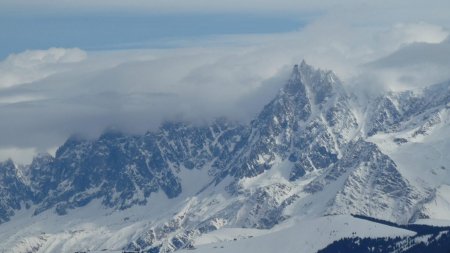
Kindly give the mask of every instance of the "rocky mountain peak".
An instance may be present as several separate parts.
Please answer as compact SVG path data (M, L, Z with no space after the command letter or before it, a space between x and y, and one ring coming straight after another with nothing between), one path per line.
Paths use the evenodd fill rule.
M7 159L6 161L0 162L0 167L3 169L0 171L0 175L2 175L4 176L8 174L12 171L16 170L16 168L14 162L13 163L12 159Z
M303 60L300 65L294 65L291 75L287 83L282 90L282 93L290 96L305 96L312 105L323 105L332 97L336 95L341 96L347 96L346 92L339 79L333 71L317 69L310 65L309 65Z
M0 223L8 221L13 214L14 216L15 210L20 210L23 204L31 200L31 193L24 181L24 179L20 172L11 159L9 159L3 162L0 162Z

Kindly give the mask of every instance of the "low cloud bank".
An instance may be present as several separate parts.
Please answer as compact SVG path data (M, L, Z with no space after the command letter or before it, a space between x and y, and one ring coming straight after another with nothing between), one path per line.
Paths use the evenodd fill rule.
M314 66L335 71L352 91L369 94L383 90L398 90L425 86L441 80L450 79L450 60L446 57L450 52L447 30L440 26L421 22L396 24L382 29L378 28L357 27L330 19L324 19L311 24L301 31L280 34L225 36L210 38L195 47L161 50L127 50L96 52L88 52L78 49L53 48L48 50L28 51L9 57L0 63L0 118L4 119L0 125L0 160L12 154L18 162L29 162L33 153L51 149L62 144L69 135L79 133L88 137L96 137L106 128L114 126L131 133L141 133L155 128L164 120L182 119L200 122L223 116L236 120L247 121L255 116L285 82L293 65L304 59Z

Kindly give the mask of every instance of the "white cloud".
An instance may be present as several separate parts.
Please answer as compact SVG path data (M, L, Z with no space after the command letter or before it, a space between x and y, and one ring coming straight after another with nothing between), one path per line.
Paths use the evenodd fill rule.
M410 85L426 85L435 80L429 71L419 71L408 64L414 59L418 62L429 57L434 70L442 70L447 64L436 55L448 55L443 41L449 32L441 26L423 22L396 22L368 26L368 20L377 19L373 14L361 20L362 25L355 25L358 20L347 20L344 16L351 13L348 9L336 7L341 10L340 14L324 16L300 31L281 34L219 36L201 39L184 48L161 50L129 50L87 53L77 49L53 49L41 51L28 51L8 58L0 64L0 119L9 119L0 126L0 160L6 154L23 153L16 150L44 150L60 145L70 134L79 133L94 137L109 126L117 126L129 132L141 132L156 127L165 119L176 119L207 120L217 116L226 116L241 120L252 118L284 83L292 65L304 58L311 64L321 68L332 69L351 87L370 92ZM431 49L419 50L423 54L413 55L415 45L432 45ZM441 71L441 78L450 78L448 71ZM356 17L362 17L368 11L355 13ZM407 76L412 70L415 76Z
M27 164L31 163L33 158L36 154L36 149L34 148L0 148L0 161L5 161L3 160L11 159L15 162L21 164Z
M447 38L449 34L447 30L440 26L426 23L424 22L419 22L417 23L399 23L395 25L390 29L385 32L379 34L377 39L382 40L386 40L390 45L399 46L416 42L433 43L439 43L443 41Z
M449 71L450 67L450 43L449 41L443 41L439 43L413 43L403 46L398 50L367 65L367 70L375 73L380 77L383 82L382 87L393 90L401 90L419 88L435 83L439 83L450 79Z
M71 134L76 133L94 137L110 126L115 126L127 131L140 133L157 126L164 120L182 118L198 121L207 120L215 116L226 115L236 119L242 119L255 111L237 109L236 105L241 97L255 90L266 80L285 68L291 62L283 58L272 57L271 61L265 61L265 56L256 54L255 49L232 47L228 48L155 50L121 51L90 53L88 58L81 62L73 63L70 69L47 76L46 78L0 90L0 118L9 120L0 126L1 148L32 148L43 150L59 145Z
M2 62L0 64L0 89L9 87L20 84L33 82L44 78L51 75L69 69L71 64L80 62L86 59L87 55L84 51L76 48L72 49L56 48L52 48L47 50L30 50L17 54L13 54L8 57Z

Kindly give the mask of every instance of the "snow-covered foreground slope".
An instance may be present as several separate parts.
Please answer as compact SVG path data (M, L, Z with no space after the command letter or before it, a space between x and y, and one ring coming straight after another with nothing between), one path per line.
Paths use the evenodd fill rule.
M54 253L63 252L89 251L110 252L120 251L123 246L137 237L148 228L149 224L161 217L165 210L171 209L170 204L166 202L156 209L150 206L133 208L125 211L110 212L97 203L93 203L77 211L66 216L58 216L53 213L43 213L30 219L26 213L18 214L18 218L5 225L0 236L7 239L0 241L0 248L9 252L48 252ZM392 227L344 215L306 219L290 219L270 229L234 228L223 228L200 236L192 242L196 252L245 252L275 252L282 247L284 252L297 252L300 247L304 253L315 252L336 240L346 237L382 237L411 236L415 234L411 231Z
M447 155L450 151L450 83L439 84L419 92L389 93L374 99L364 106L347 91L333 72L315 69L304 62L295 66L287 83L248 126L222 119L201 125L184 122L166 122L156 131L135 137L109 130L95 140L84 140L74 136L58 149L55 156L39 155L29 166L17 167L11 160L0 164L0 248L13 252L68 253L83 250L143 250L147 252L166 252L195 247L199 250L222 250L220 243L228 240L227 245L237 251L244 247L270 250L285 243L294 249L301 248L312 252L342 237L386 236L405 235L410 232L357 219L345 215L358 214L406 224L420 218L450 219L450 161Z
M183 193L176 198L170 199L162 192L152 194L146 205L138 205L122 210L117 210L106 207L98 200L94 200L87 205L70 211L63 216L51 209L34 215L33 208L23 208L8 222L0 225L0 251L19 253L38 252L58 253L67 252L89 251L93 252L97 251L120 252L132 242L138 240L149 231L156 230L160 237L157 243L162 244L169 250L173 250L170 240L172 236L176 236L178 232L183 233L190 223L199 223L204 219L208 219L207 215L196 221L196 216L202 216L205 211L203 205L199 203L199 198L194 195L206 185L208 176L201 169L187 174L182 173L183 179ZM230 196L226 192L213 190L209 192L214 197L203 196L202 201L207 202L228 203ZM187 222L185 218L187 212L191 215L187 218L194 220ZM217 207L221 210L224 207ZM211 212L215 209L211 208Z
M116 249L120 250L141 233L145 232L149 222L156 219L164 213L167 207L163 203L156 208L147 206L146 207L140 206L117 212L106 209L98 202L94 202L82 208L63 216L58 215L53 212L49 211L44 212L36 216L32 216L28 211L18 213L14 219L7 223L3 224L0 233L1 240L0 247L8 252L72 252L88 250Z
M249 229L240 229L217 231L203 236L196 240L195 249L188 250L180 252L195 252L202 253L223 252L250 253L254 252L263 253L283 252L290 253L314 253L336 240L347 237L363 237L376 238L381 237L414 236L415 232L410 231L376 223L344 215L337 216L328 216L306 220L297 220L293 219L286 222L275 227L269 231L264 231Z

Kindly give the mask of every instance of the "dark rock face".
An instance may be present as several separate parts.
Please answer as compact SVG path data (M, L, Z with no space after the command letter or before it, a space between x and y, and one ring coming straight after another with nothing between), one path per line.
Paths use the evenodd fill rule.
M380 132L393 132L397 130L403 130L407 128L413 128L420 124L425 123L416 135L421 134L426 134L427 129L438 121L436 114L441 110L447 108L450 101L450 92L449 90L450 82L445 82L439 84L433 85L425 89L421 93L417 94L410 91L406 91L398 93L390 93L384 96L380 96L373 101L370 110L370 115L367 120L367 135L370 136ZM417 122L412 121L414 118L422 118Z
M64 214L67 208L72 208L85 205L95 198L102 198L104 205L121 209L137 204L145 203L145 198L159 189L163 190L169 197L174 197L181 191L179 183L175 176L170 170L166 170L167 166L155 144L155 137L151 135L138 138L134 137L129 137L108 133L103 135L96 141L76 141L70 140L59 149L55 158L49 165L54 177L42 184L48 187L47 197L41 203L42 210L55 206L58 213Z
M26 169L28 179L28 184L18 175L18 171L12 161L7 161L0 166L3 177L5 195L10 198L4 202L5 207L1 209L5 220L14 214L14 210L20 210L20 203L30 202L35 204L35 215L50 208L55 208L57 213L63 215L70 209L83 206L95 199L100 199L105 206L118 209L124 209L136 205L145 204L151 193L163 191L169 199L179 195L182 191L178 173L182 170L198 170L213 161L216 168L225 163L233 149L241 140L241 134L246 132L246 127L220 119L207 126L198 126L181 123L164 123L158 132L154 133L150 132L142 136L130 136L115 132L107 132L95 140L85 140L75 137L70 137L57 151L55 157L44 154L38 155Z
M396 221L407 222L409 218L414 214L410 212L413 208L415 200L420 198L408 181L404 179L397 169L397 165L386 155L381 152L375 144L360 140L349 145L349 149L342 158L330 169L323 174L323 176L313 181L305 187L305 191L313 193L323 190L327 185L343 179L343 186L333 199L329 209L328 213L332 214L351 213L356 213L369 216L382 218L383 213L387 217L396 217ZM361 198L361 196L367 196L367 198Z
M55 158L45 158L35 159L30 167L31 179L34 189L38 189L34 200L40 205L36 213L55 206L58 213L65 214L68 209L84 206L94 199L101 199L103 204L108 207L123 209L139 204L145 204L150 194L162 190L170 199L178 196L182 191L180 181L176 174L182 169L200 169L213 159L219 157L226 157L230 151L229 147L239 140L236 136L237 131L243 127L219 120L211 126L205 127L192 126L180 123L165 123L157 133L148 133L143 136L129 136L118 133L108 132L102 135L98 140L90 141L71 138L57 151Z
M19 210L26 206L31 198L31 192L27 186L23 176L18 169L11 160L9 160L0 163L0 223L8 221L13 214L15 210Z

